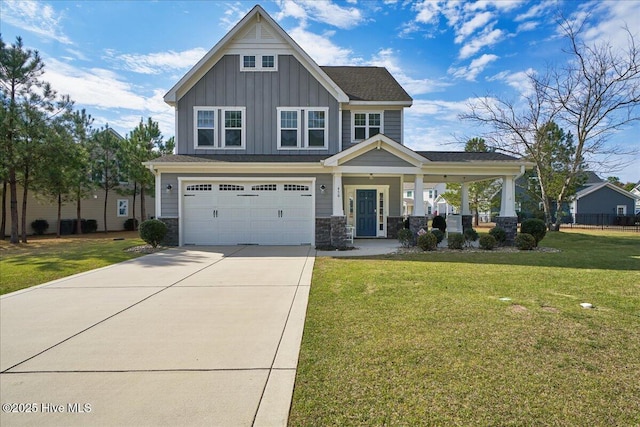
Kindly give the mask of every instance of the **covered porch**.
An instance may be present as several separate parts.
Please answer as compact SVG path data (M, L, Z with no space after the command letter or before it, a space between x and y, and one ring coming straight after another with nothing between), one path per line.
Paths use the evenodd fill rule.
M396 238L398 230L403 227L403 220L408 219L411 231L416 232L427 224L427 218L424 201L425 183L442 183L455 182L461 184L462 203L460 217L463 228L471 227L471 212L469 208L469 185L477 181L501 179L502 183L501 213L495 222L505 229L510 239L515 238L517 219L515 208L515 180L526 170L527 162L499 153L441 152L426 152L414 151L392 140L384 135L377 135L368 140L323 161L324 168L330 168L333 181L332 190L331 246L341 247L349 245L352 236L356 238ZM403 217L403 188L405 183L413 183L414 205L412 215L407 218Z

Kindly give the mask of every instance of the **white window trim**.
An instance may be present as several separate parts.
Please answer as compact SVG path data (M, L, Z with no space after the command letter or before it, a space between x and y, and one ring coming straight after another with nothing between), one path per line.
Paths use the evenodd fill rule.
M237 149L244 150L246 147L246 107L225 107L220 110L221 123L220 130L221 134L220 141L220 149L224 149L228 150ZM226 146L226 137L225 114L228 111L240 111L242 114L241 121L242 119L241 128L241 146ZM228 128L231 129L237 129L235 128Z
M117 217L128 217L129 215L129 200L127 199L117 199ZM121 208L123 208L125 213L121 213Z
M380 114L380 134L384 134L384 111L382 110L365 111L361 110L351 110L351 137L352 143L360 142L370 137L369 132L369 114ZM355 114L366 114L365 139L356 139L355 134L356 127L355 124Z
M277 107L277 150L328 150L329 132L330 127L329 122L329 107ZM280 115L282 111L298 111L298 140L300 145L296 147L285 147L281 146L281 117ZM308 139L309 121L308 112L312 111L321 111L325 113L324 140L324 146L308 146Z
M240 62L240 72L271 72L278 71L278 55L274 53L266 53L262 54L254 53L249 53L245 54L239 54ZM253 67L244 67L244 58L247 56L255 56L255 62L256 66L252 68ZM274 56L274 67L263 67L263 57L268 56Z
M622 215L627 215L627 206L625 205L617 205L616 208L616 215ZM619 211L621 209L622 209L622 213L620 214Z
M297 108L277 107L277 150L298 150L302 148L299 146L293 147L281 146L281 132L282 128L281 113L288 111L295 111L297 114L297 140L301 146L302 144L302 133L301 118L302 110L301 108Z
M246 135L247 131L246 124L246 107L242 106L194 106L193 121L193 142L195 150L246 150ZM234 146L226 147L225 140L225 111L242 111L241 146ZM211 146L198 146L198 111L214 111L214 144Z
M218 144L218 140L217 136L219 131L218 122L218 107L193 106L193 131L194 139L193 143L196 150L200 149L213 149L217 148ZM214 111L214 140L212 146L198 146L198 111ZM205 129L210 129L208 128L202 128Z

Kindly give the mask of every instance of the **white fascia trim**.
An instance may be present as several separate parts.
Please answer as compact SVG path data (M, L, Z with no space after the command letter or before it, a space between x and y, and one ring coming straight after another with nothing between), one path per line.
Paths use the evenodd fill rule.
M195 163L187 162L185 163L157 164L153 165L155 169L167 173L233 173L239 174L246 173L311 173L318 174L327 173L327 169L318 163L219 163L215 162L209 163Z

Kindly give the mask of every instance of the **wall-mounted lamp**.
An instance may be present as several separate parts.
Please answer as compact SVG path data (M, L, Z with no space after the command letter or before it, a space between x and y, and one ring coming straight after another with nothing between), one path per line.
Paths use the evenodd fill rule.
M326 185L322 184L320 187L321 193L324 194L326 190Z
M169 193L172 189L173 188L171 184L167 184L165 188L166 188L166 192Z
M93 197L95 199L99 198L98 197L97 194L94 194Z
M372 173L370 173L369 176L369 180L373 180L374 178Z

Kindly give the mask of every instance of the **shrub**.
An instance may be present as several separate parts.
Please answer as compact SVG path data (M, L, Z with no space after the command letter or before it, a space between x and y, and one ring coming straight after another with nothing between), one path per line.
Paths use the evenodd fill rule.
M413 245L413 242L414 238L413 234L410 229L404 228L398 232L398 239L400 243L401 243L403 247L409 247Z
M437 239L437 244L441 243L444 239L445 234L440 230L436 228L435 228L431 230L431 232Z
M93 219L86 219L88 220L82 222L81 225L83 234L84 233L93 233L97 231L98 225L97 220Z
M31 224L32 229L33 229L35 234L39 235L43 235L47 230L49 228L49 224L47 220L41 219L35 219Z
M515 243L516 247L520 250L533 250L536 246L536 240L534 236L530 234L526 233L519 233L515 239Z
M462 249L465 241L464 235L461 233L449 233L448 238L448 248L451 249Z
M484 235L479 238L479 242L480 248L484 249L485 250L492 250L497 244L495 237L489 234L488 235Z
M124 229L127 231L133 231L137 229L139 224L138 220L135 218L128 218L124 223Z
M155 248L160 244L166 235L167 231L167 227L165 223L159 220L154 219L144 221L140 224L139 231L140 236L145 242L149 244Z
M493 236L495 238L497 245L501 246L502 245L506 242L506 238L507 238L506 232L502 227L496 226L489 231L489 235Z
M438 215L433 218L432 223L432 227L438 229L444 233L446 230L446 220L440 215Z
M437 238L433 233L427 232L419 235L417 239L417 245L424 251L430 251L434 250L437 246Z
M545 237L546 231L546 225L544 221L539 219L532 218L526 220L521 223L520 232L524 234L528 234L532 235L535 239L535 246L537 246L541 240Z
M470 244L470 242L474 242L478 240L479 236L477 232L477 231L472 228L471 228L464 230L463 234L466 242Z

